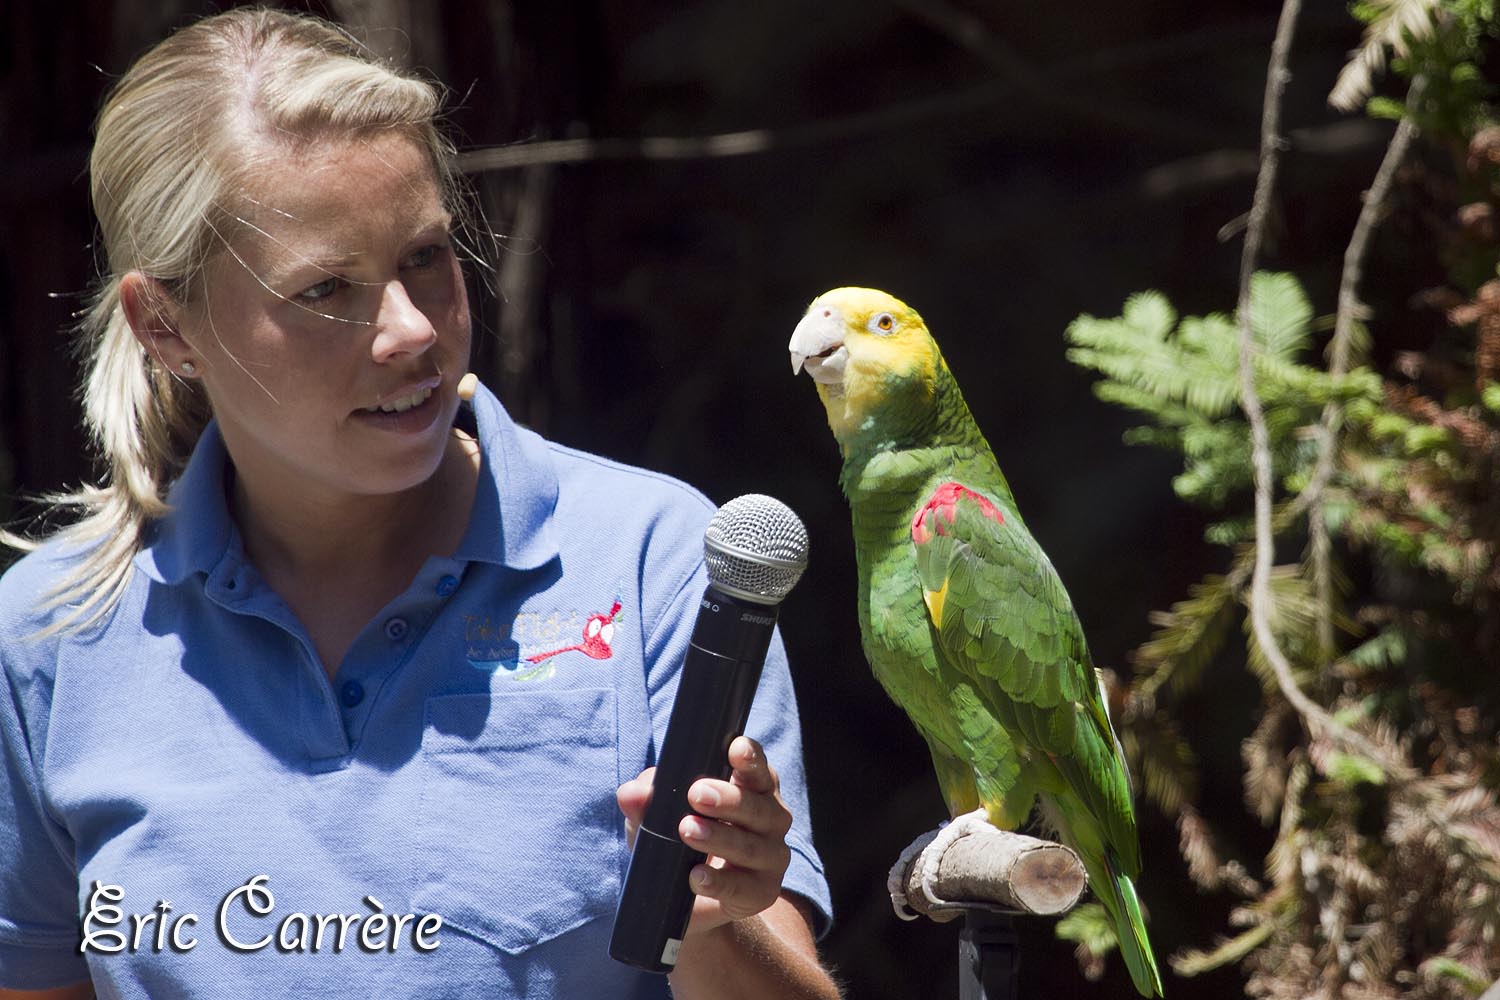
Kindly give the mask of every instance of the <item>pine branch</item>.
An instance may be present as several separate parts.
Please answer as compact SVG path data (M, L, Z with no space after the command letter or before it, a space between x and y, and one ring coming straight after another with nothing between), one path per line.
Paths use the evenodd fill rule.
M1357 323L1368 312L1358 295L1368 245L1383 212L1397 170L1418 130L1410 112L1399 124L1367 193L1344 256L1333 336L1329 348L1329 374L1339 377L1348 371L1351 345ZM1332 477L1338 432L1344 409L1337 400L1326 405L1317 435L1319 451L1312 478L1293 503L1293 517L1305 509L1309 512L1309 546L1315 584L1321 607L1318 634L1322 656L1333 656L1331 545L1322 504L1323 493ZM1425 79L1416 77L1409 88L1407 103L1409 112L1416 107L1425 89Z
M1169 612L1155 612L1150 618L1158 630L1135 654L1136 665L1143 673L1135 688L1135 694L1153 705L1158 688L1168 683L1179 692L1193 685L1219 650L1233 620L1232 611L1237 594L1234 581L1224 577L1210 576L1189 588L1189 597L1173 604Z
M1171 956L1169 961L1174 972L1183 977L1193 977L1240 961L1270 940L1277 927L1275 919L1267 918L1232 939L1222 940L1211 950L1206 952L1198 949L1190 949Z
M1329 104L1342 111L1355 111L1366 101L1373 91L1373 76L1384 68L1388 47L1398 56L1405 56L1409 50L1408 39L1424 39L1431 36L1441 7L1439 0L1375 0L1370 6L1374 15L1367 26L1360 47L1341 72L1328 99Z
M1369 189L1364 195L1361 210L1344 256L1333 337L1330 346L1330 372L1338 376L1348 372L1350 347L1356 320L1364 317L1365 308L1358 296L1358 288L1362 278L1365 257L1374 231L1385 211L1385 203L1393 185L1396 173L1419 129L1410 113L1397 127ZM1419 76L1411 82L1407 99L1408 110L1415 110L1425 92L1426 80Z
M1260 150L1261 164L1250 210L1242 253L1237 315L1240 330L1239 365L1241 403L1250 424L1254 481L1255 553L1248 604L1256 642L1271 667L1284 697L1301 715L1321 726L1334 726L1333 720L1297 686L1291 667L1274 636L1269 617L1271 604L1270 581L1274 558L1274 537L1271 520L1273 480L1270 444L1264 411L1254 377L1256 345L1253 333L1250 289L1266 227L1282 141L1279 130L1282 95L1289 76L1287 64L1301 0L1285 0L1279 17L1269 65L1263 109Z
M1261 161L1242 252L1238 309L1240 336L1239 368L1242 404L1250 425L1255 489L1255 556L1248 607L1256 643L1272 670L1281 693L1310 727L1384 764L1394 774L1408 772L1407 766L1335 720L1298 686L1290 663L1277 641L1270 620L1272 601L1270 587L1274 556L1274 536L1272 524L1273 479L1271 450L1266 418L1254 377L1256 345L1252 325L1250 289L1266 228L1283 139L1279 134L1282 93L1290 76L1287 65L1301 0L1285 0L1279 19L1267 77L1261 135Z

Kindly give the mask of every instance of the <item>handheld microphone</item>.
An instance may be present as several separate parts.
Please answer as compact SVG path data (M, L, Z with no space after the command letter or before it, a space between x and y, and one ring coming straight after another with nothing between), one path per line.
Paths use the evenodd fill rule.
M686 846L677 832L682 818L693 812L686 799L688 788L700 777L728 778L731 770L726 758L729 745L744 730L782 600L805 570L808 540L804 526L790 509L771 497L751 493L731 500L715 514L704 535L705 558L710 582L703 595L653 782L653 792L637 834L609 945L609 954L618 961L660 974L674 969L694 900L687 876L707 855Z

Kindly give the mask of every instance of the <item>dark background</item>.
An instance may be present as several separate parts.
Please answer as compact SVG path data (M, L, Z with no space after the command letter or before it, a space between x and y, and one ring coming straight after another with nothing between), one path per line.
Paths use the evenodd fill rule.
M697 137L750 131L758 152L663 159L632 142L596 144L586 158L475 175L490 226L506 236L495 282L506 300L477 288L479 369L518 418L558 441L685 478L720 503L743 492L771 492L803 515L812 536L812 566L782 613L801 703L815 828L833 887L837 923L822 947L856 998L956 996L956 927L897 922L884 895L885 872L904 845L944 817L924 746L870 677L858 647L847 509L836 485L838 455L809 379L792 377L784 345L808 300L843 283L885 287L924 313L996 451L1028 520L1069 587L1101 664L1128 675L1128 651L1150 634L1146 616L1227 558L1201 541L1202 519L1171 494L1172 458L1120 444L1128 417L1091 397L1089 376L1065 361L1063 331L1076 314L1117 315L1128 293L1157 287L1188 314L1232 307L1239 263L1238 233L1219 234L1250 207L1266 67L1278 6L1214 0L1147 0L1138 4L888 3L877 0L738 0L386 3L292 5L376 28L369 41L448 84L461 149L567 138ZM106 84L171 27L228 4L11 0L0 11L0 430L0 480L7 498L31 496L93 476L81 435L68 327L93 274L85 166L91 120ZM1330 112L1324 99L1360 31L1341 3L1308 4L1298 33L1283 124L1289 136L1266 264L1300 273L1319 312L1332 312L1340 255L1390 126ZM1238 745L1253 723L1254 683L1223 666L1203 697L1177 712L1205 768L1200 807L1228 835L1227 850L1257 866L1270 837L1241 806ZM1142 806L1147 869L1141 882L1159 958L1225 930L1228 902L1196 893L1177 854L1174 820ZM1023 921L1025 996L1134 995L1117 959L1097 988L1086 983L1047 920ZM1166 981L1177 998L1239 994L1237 972Z

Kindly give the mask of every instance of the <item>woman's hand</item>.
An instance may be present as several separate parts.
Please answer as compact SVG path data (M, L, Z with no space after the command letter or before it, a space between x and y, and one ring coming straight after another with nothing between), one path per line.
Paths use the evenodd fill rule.
M699 815L684 817L677 831L687 845L710 856L692 870L689 882L697 897L687 935L690 939L722 925L761 913L776 903L791 856L785 839L793 818L779 795L779 780L757 741L741 735L730 744L728 759L732 771L728 781L701 777L688 789L688 802ZM654 767L617 789L617 801L626 818L627 837L632 844L651 792Z
M677 831L687 845L707 853L706 863L694 867L688 878L696 899L678 963L670 975L672 995L680 1000L758 1000L771 995L792 1000L838 1000L840 989L819 961L813 934L811 905L780 888L791 858L786 839L793 818L779 794L779 778L756 741L740 735L731 743L727 757L732 770L728 781L702 777L688 788L688 802L699 815L684 816ZM618 788L617 799L626 819L627 836L632 844L650 796L654 768Z

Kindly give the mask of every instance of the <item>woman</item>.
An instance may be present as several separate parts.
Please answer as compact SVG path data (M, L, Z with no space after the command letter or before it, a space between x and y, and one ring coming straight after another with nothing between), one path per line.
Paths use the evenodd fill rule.
M109 269L88 320L86 419L111 472L105 485L65 499L84 514L8 571L0 588L0 997L394 996L665 997L667 981L611 962L605 950L632 824L639 821L704 576L699 545L711 508L681 483L552 445L515 425L486 390L461 408L456 389L471 347L468 309L457 251L459 202L432 86L378 65L336 28L314 19L265 10L233 10L180 31L141 58L115 86L99 118L90 177ZM766 669L747 737L730 748L731 781L699 780L680 834L714 859L692 875L698 899L671 985L674 997L836 996L812 943L828 911L827 889L808 833L795 708L779 642Z

